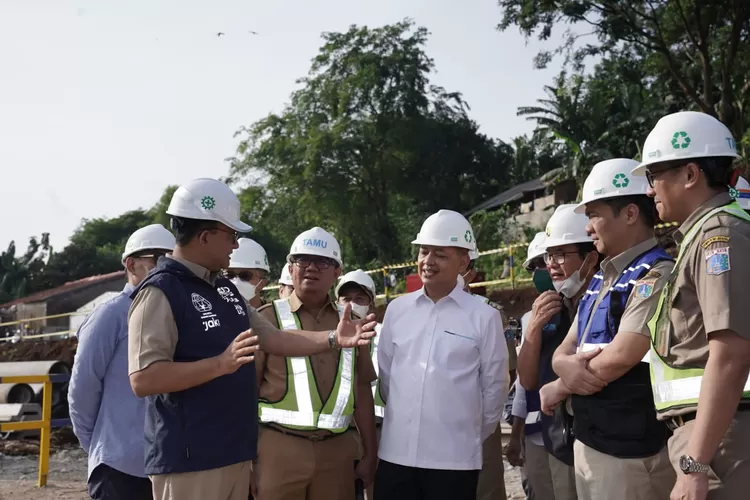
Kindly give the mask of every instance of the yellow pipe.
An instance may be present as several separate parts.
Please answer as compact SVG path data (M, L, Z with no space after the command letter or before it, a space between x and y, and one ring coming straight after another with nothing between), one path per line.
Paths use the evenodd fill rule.
M52 383L48 381L44 385L43 391L42 418L43 425L40 431L40 451L38 481L38 487L42 487L46 486L48 477L50 448L51 430L52 388Z

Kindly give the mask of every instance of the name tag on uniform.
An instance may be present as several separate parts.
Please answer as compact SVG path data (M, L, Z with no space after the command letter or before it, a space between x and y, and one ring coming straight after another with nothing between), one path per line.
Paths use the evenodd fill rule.
M704 253L706 261L706 274L711 275L719 275L730 270L729 247L724 247L707 250Z

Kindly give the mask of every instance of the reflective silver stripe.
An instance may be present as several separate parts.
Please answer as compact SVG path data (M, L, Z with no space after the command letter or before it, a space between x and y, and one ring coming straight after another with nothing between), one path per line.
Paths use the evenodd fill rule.
M578 347L578 352L587 352L595 350L598 348L603 348L609 345L609 343L595 344L589 343L585 343ZM641 360L641 362L650 363L651 359L650 349L644 356Z
M385 408L381 406L376 405L375 408L375 413L376 417L384 418L382 417L384 417Z
M343 365L339 387L334 408L331 414L320 414L317 427L325 429L339 429L344 427L348 427L351 421L351 416L346 416L342 415L346 407L352 389L353 373L353 348L346 348L342 350L343 357L340 361Z
M528 413L525 420L525 424L528 425L532 425L538 423L541 419L541 412L539 411L533 411Z

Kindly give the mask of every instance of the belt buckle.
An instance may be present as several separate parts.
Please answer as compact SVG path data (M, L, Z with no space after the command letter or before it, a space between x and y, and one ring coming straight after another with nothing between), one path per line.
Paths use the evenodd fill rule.
M681 415L677 415L679 416L672 417L667 421L668 423L668 428L672 431L674 431L679 428L685 425L685 421Z

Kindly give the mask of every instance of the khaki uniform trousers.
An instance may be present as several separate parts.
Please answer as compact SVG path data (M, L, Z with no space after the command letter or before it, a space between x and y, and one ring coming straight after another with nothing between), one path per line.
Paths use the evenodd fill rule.
M735 416L710 463L708 500L732 500L750 497L750 411L738 411ZM688 444L695 424L694 420L676 429L668 442L669 458L676 474L683 474L679 468L679 457L687 452Z
M618 458L598 451L577 440L574 444L574 459L578 500L668 500L676 479L675 473L670 463L666 447L658 454L644 458Z
M247 461L215 469L185 473L164 474L149 476L152 482L154 500L247 500L250 492L251 461Z
M530 488L529 500L577 500L574 469L547 452L544 446L536 445L526 435L524 444L525 454L525 468Z
M315 441L302 437L294 436L261 426L259 434L258 457L254 471L258 492L256 500L353 500L355 493L355 474L354 463L358 456L358 439L355 431L347 431L341 435L323 440Z
M496 431L485 440L483 444L483 465L479 475L477 490L477 500L507 500L504 479L503 448L501 423L498 423Z
M365 492L365 500L374 500L374 480L373 483L366 487ZM380 441L382 429L382 425L378 425L376 428L376 437L378 445ZM364 451L362 448L360 451L360 455L361 457Z

